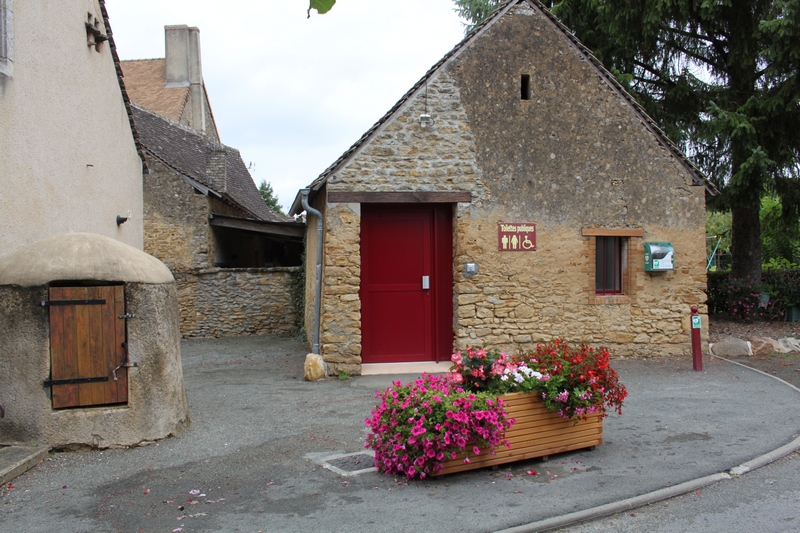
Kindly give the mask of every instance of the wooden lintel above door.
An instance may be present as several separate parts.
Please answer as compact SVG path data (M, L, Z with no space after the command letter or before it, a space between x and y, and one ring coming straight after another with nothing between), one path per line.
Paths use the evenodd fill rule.
M472 194L467 191L414 191L380 192L358 191L329 191L327 197L328 203L391 203L395 204L406 203L460 203L471 202Z

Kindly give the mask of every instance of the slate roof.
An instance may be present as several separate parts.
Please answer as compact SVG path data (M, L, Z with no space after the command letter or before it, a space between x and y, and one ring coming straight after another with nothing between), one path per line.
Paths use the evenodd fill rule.
M215 195L245 211L256 220L281 223L293 222L293 218L281 216L266 205L244 163L238 150L216 142L190 128L133 104L132 107L134 120L145 152L161 162L177 173L196 182L215 193ZM220 186L208 172L212 155L218 150L224 150L226 157L226 173L224 186Z
M375 124L316 179L309 186L312 192L320 189L334 173L340 169L359 149L370 141L375 135L429 80L440 68L466 48L482 33L490 26L516 5L527 3L548 17L600 74L617 94L626 101L640 117L644 126L654 134L657 140L677 158L691 175L695 185L703 185L709 194L715 195L719 192L699 168L671 141L644 109L624 88L593 54L569 29L538 0L508 0L498 8L490 16L477 26L460 42L427 71L425 75ZM290 209L290 214L296 214L303 211L299 192Z

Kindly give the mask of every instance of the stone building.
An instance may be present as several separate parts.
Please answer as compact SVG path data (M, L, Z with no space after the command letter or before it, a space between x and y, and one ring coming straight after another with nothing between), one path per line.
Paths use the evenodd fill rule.
M699 304L706 336L705 195L717 192L581 43L536 0L509 0L427 72L393 108L307 188L299 193L290 212L308 211L306 330L319 332L315 346L333 374L402 371L447 367L452 350L483 344L513 352L553 338L609 347L614 355L690 354L689 306ZM317 231L317 212L322 213L322 229Z
M177 280L182 335L199 337L260 334L290 334L297 328L290 295L291 277L301 263L303 225L270 209L263 200L237 150L221 144L202 78L198 29L185 26L167 26L165 30L166 58L121 62L132 104L132 112L150 171L144 177L144 250L165 262Z

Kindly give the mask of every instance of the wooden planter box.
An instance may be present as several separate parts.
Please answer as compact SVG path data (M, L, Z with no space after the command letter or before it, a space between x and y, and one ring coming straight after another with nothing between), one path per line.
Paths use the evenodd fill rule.
M593 447L602 443L602 416L598 414L589 415L587 421L581 420L576 424L574 420L561 418L556 413L548 412L538 395L525 393L510 393L502 396L508 417L517 421L507 432L505 437L512 447L496 446L494 455L483 449L479 455L469 452L470 463L464 463L465 454L460 454L456 458L443 463L444 469L434 474L436 476L546 456L563 452Z

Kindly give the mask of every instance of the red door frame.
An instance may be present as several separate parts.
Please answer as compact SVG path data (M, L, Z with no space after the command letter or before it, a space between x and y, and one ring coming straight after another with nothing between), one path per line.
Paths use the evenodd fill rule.
M452 206L448 204L362 204L362 236L361 240L362 276L359 294L362 302L362 355L364 363L387 362L405 362L449 360L453 345L453 289ZM424 262L425 275L430 275L430 289L426 291L421 290L421 281L418 295L426 299L420 312L422 316L424 333L421 333L410 325L417 335L423 335L424 355L384 354L378 353L372 338L380 328L394 327L394 322L385 320L379 305L372 304L373 294L368 288L370 281L370 245L371 225L380 212L402 217L419 215L425 218L423 257L412 261L416 265L420 261ZM403 329L391 330L393 335L404 335ZM397 328L403 328L401 321L397 321ZM384 306L391 305L383 302Z

